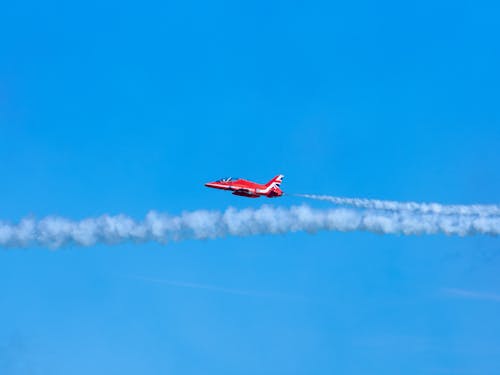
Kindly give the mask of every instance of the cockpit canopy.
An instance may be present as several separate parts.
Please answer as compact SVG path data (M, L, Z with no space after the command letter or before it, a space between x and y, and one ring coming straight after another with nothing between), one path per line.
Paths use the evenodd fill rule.
M224 183L231 182L237 180L237 179L230 177L226 177L228 178L223 178L216 181L216 182L220 183Z

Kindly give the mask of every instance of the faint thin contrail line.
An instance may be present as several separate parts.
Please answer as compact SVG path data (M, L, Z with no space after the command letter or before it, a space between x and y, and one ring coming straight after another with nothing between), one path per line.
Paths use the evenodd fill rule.
M484 300L491 301L500 302L500 294L468 290L461 289L457 288L442 288L442 292L449 296L470 299Z
M130 278L143 281L167 285L169 286L185 288L206 290L210 291L236 295L242 296L246 296L262 298L276 298L294 300L298 300L303 299L303 297L294 295L283 294L279 293L272 293L249 290L235 289L222 287L211 285L187 282L152 278L136 276L131 276Z

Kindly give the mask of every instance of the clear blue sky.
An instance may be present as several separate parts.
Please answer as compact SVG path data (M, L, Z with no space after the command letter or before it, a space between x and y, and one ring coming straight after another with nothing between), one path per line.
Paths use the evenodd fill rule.
M202 183L231 174L264 182L279 172L285 174L284 191L449 203L500 203L500 160L500 7L496 1L471 1L237 2L231 1L127 2L111 0L75 2L19 0L0 4L0 219L15 221L25 216L63 215L75 219L106 213L125 213L140 219L150 208L175 213L200 208L257 207L265 203L205 189ZM415 237L383 236L365 233L317 233L185 242L164 246L153 244L69 248L55 252L44 248L0 251L0 371L1 375L182 374L500 374L500 243L498 238ZM287 197L270 203L287 206L303 202Z

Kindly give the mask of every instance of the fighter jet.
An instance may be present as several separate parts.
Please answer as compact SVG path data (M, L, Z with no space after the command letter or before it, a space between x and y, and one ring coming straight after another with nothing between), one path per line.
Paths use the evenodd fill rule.
M280 189L280 185L284 177L283 175L278 175L264 185L238 178L231 178L231 177L218 180L214 182L210 182L205 184L206 187L232 191L234 196L235 195L251 198L259 198L260 196L264 196L271 198L279 197L283 195L283 191Z

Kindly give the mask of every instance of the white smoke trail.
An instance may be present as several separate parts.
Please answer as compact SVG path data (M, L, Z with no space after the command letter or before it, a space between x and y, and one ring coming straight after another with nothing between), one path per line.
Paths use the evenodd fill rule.
M407 211L415 213L424 214L453 215L466 215L489 216L500 216L500 205L444 205L437 203L429 203L403 202L380 200L356 198L348 198L322 195L300 194L296 194L296 196L306 198L331 202L335 204L367 209L394 211Z
M127 242L141 242L154 241L162 243L191 239L212 239L230 236L249 236L267 234L279 234L303 231L311 233L322 231L367 231L376 233L414 235L421 234L442 234L465 236L479 234L495 236L500 235L500 217L423 214L417 214L407 211L389 212L340 208L320 210L304 205L289 208L266 206L256 209L239 209L229 208L223 212L202 210L187 212L174 216L152 211L141 221L136 221L126 215L104 216L75 221L59 217L48 217L41 220L25 219L16 224L0 223L0 246L7 247L46 246L53 248L71 245L89 246L99 243L113 244Z

